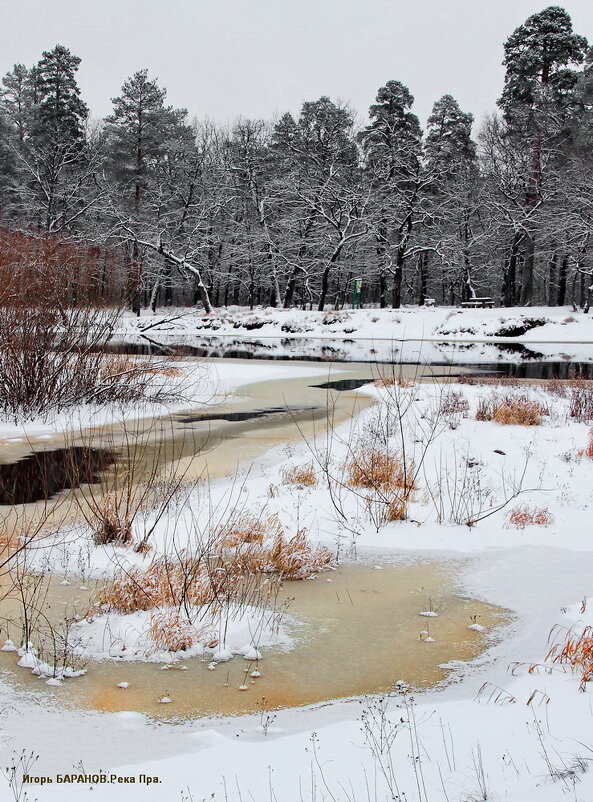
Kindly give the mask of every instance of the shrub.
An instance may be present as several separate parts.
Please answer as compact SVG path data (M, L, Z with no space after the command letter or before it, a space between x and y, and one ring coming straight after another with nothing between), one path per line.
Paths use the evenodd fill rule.
M569 416L578 421L585 422L593 421L593 382L576 381L570 390L570 397Z
M470 404L462 392L458 390L448 390L443 395L441 400L440 411L445 418L449 428L454 429L458 427L461 417L467 417L470 408Z
M589 432L588 443L587 447L585 451L585 455L589 458L593 459L593 427Z
M109 305L106 299L99 251L56 236L39 237L0 230L0 411L11 416L17 422L63 410L82 403L130 402L147 399L159 401L180 398L180 393L155 382L155 374L176 377L180 371L167 365L154 366L149 359L136 361L104 354L120 315L119 305Z

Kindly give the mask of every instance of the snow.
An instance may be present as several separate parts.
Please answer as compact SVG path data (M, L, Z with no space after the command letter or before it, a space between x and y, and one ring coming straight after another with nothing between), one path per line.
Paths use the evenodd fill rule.
M85 773L104 771L135 779L134 784L50 784L30 789L39 802L76 802L89 796L95 801L166 802L185 799L239 802L246 800L377 802L398 797L425 802L481 799L529 802L590 801L593 797L591 691L579 692L579 678L565 667L545 665L552 629L581 631L593 623L593 539L591 535L593 460L584 455L590 427L569 417L567 398L552 394L543 386L503 388L498 392L524 393L548 409L541 426L506 426L474 419L479 400L496 389L488 386L456 385L470 405L451 428L441 420L438 437L425 456L418 482L421 491L410 504L408 520L374 527L362 500L344 494L345 527L337 519L323 483L297 492L281 480L285 467L312 462L310 446L276 447L252 464L240 490L252 508L276 514L289 531L297 519L313 539L333 547L351 548L378 571L391 557L405 555L450 561L456 567L460 592L512 611L504 638L494 641L474 662L450 661L451 682L436 690L420 693L401 687L382 700L375 697L269 712L275 724L263 726L263 714L165 724L133 712L114 714L73 711L59 707L65 688L46 688L52 703L42 706L0 680L5 703L0 730L3 760L25 748L41 755L33 773L52 777L83 764ZM62 544L74 567L78 548L89 550L93 576L111 575L122 566L143 565L172 546L183 547L192 532L202 531L210 511L200 503L205 491L214 508L232 508L240 491L217 479L191 499L176 520L175 538L166 520L156 526L149 558L116 547L95 547L79 533ZM593 326L586 315L567 323L568 310L469 310L459 314L437 309L398 311L409 331L445 329L476 328L475 338L493 331L493 325L545 314L550 321L523 336L563 340L562 349L568 348L570 338L593 341ZM190 654L151 653L146 638L151 612L98 615L73 627L78 646L92 659L155 659L167 663ZM290 627L278 634L261 627L258 611L229 620L226 643L205 650L215 671L220 657L258 660L272 644L291 648ZM389 389L368 386L364 389L380 403L360 414L353 434L351 421L336 430L332 469L337 473L357 435L379 426L381 405L389 397ZM553 512L549 525L517 528L509 520L509 512L519 503ZM424 385L400 389L405 398L414 400L428 421L442 389ZM476 482L478 505L462 514L455 505L455 477L463 475ZM270 374L253 363L241 374L231 363L221 369L225 390ZM363 310L361 330L389 319L381 310ZM393 736L391 756L369 749L370 739ZM18 653L28 669L39 667L34 651L28 647ZM6 778L0 775L0 798L10 798ZM438 614L430 608L417 612L428 620ZM467 628L479 634L486 629L475 621ZM423 445L414 444L412 456L419 461ZM139 781L142 774L160 779L150 784ZM423 639L429 649L433 640L426 629ZM273 319L290 320L277 310ZM440 486L442 505L434 503ZM2 650L17 648L8 640ZM267 494L272 484L278 495Z
M115 425L134 419L155 417L197 409L221 403L234 394L243 385L268 379L272 370L274 380L292 377L325 375L326 371L321 367L298 365L268 365L259 363L219 362L199 362L187 360L177 360L174 367L184 370L184 377L179 380L183 387L183 399L169 404L133 404L82 405L56 414L44 419L40 418L16 424L13 420L0 418L0 448L7 443L22 443L27 446L37 440L42 441L65 432Z
M150 638L149 632L152 616L156 613L168 613L167 607L125 614L112 613L100 614L73 624L70 637L77 657L82 661L99 660L169 662L173 659L188 658L210 654L213 662L227 662L236 654L251 660L261 659L259 648L274 646L289 649L293 644L293 639L289 632L291 621L288 617L280 627L258 608L246 606L245 608L226 610L226 618L209 616L207 608L190 607L187 611L189 620L200 622L200 640L188 649L175 652L158 650ZM219 646L217 638L220 631L224 631L224 639ZM216 641L217 645L209 648L207 643Z
M150 336L153 341L167 345L186 345L205 348L212 356L229 349L261 357L291 358L297 356L309 358L360 361L395 358L399 361L441 363L519 362L523 359L581 361L592 361L593 318L587 314L575 313L571 307L545 307L482 309L461 309L457 307L404 307L398 310L373 308L322 312L287 309L258 308L252 311L231 307L208 315L198 312L187 312L180 318L167 314L124 317L116 334L118 340L142 342L142 331L150 325Z

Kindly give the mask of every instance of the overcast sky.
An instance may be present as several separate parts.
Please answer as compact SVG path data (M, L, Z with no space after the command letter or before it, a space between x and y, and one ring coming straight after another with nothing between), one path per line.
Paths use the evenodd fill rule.
M0 70L3 75L16 61L32 65L44 51L61 42L83 59L78 76L83 95L96 117L110 112L110 99L117 94L125 78L143 67L167 89L170 104L188 108L190 115L226 123L239 116L268 119L287 110L297 112L303 100L313 100L324 94L349 101L362 122L379 86L392 78L404 82L416 98L414 110L424 122L434 101L447 92L457 97L463 109L472 112L478 120L493 109L503 83L502 44L507 36L531 14L546 6L529 0L0 0ZM593 40L593 0L571 0L563 4L572 17L574 30Z

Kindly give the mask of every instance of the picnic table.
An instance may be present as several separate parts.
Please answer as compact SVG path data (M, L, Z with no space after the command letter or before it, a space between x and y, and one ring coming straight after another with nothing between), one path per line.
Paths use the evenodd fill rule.
M492 308L494 305L494 300L490 297L476 297L469 300L461 302L460 306L463 308Z

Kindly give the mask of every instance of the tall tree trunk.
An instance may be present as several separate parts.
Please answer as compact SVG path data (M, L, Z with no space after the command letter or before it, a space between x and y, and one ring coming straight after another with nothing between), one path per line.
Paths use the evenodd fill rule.
M408 242L412 229L412 218L410 213L400 227L398 234L398 244L395 261L392 290L392 308L397 309L401 307L401 288L403 279L403 275L405 256Z
M531 305L533 297L534 263L535 265L535 242L532 234L526 234L524 241L524 260L523 264L521 292L520 302L522 306L527 306Z
M558 286L557 305L560 306L564 306L566 302L567 274L568 276L568 254L564 254L560 266Z
M320 296L319 295L318 311L323 311L325 304L329 286L329 278L331 270L338 260L343 246L343 242L340 242L336 247L330 259L324 269L322 276Z
M388 305L386 297L387 287L386 277L387 261L386 257L388 245L387 230L387 223L383 218L379 225L376 241L376 249L379 271L379 300L380 308L384 308Z
M423 305L428 295L427 291L428 273L427 269L429 256L428 251L422 251L418 257L419 285L419 304Z
M556 249L554 248L549 264L548 271L547 303L550 306L554 305L555 298L554 293L556 286L557 260L558 256Z
M517 260L521 236L517 231L513 237L507 254L505 260L501 293L501 302L504 307L510 307L515 305L516 295Z

